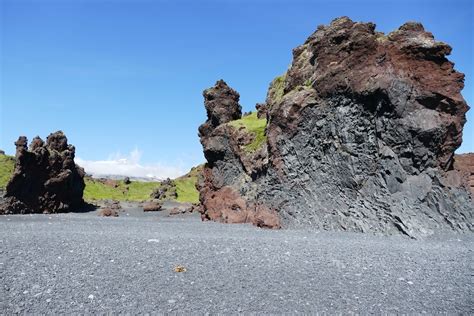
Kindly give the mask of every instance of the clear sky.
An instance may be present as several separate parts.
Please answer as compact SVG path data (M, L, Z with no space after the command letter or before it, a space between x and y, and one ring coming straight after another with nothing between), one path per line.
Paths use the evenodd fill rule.
M36 134L44 138L51 132L62 129L77 149L77 155L88 168L99 168L93 161L101 161L102 167L108 164L108 170L124 172L129 164L141 173L172 176L204 161L196 129L206 118L201 91L222 78L240 93L244 111L253 110L255 103L264 101L269 82L288 68L293 48L303 43L319 24L326 24L336 17L346 15L356 21L371 21L377 24L377 31L390 32L409 20L419 21L439 39L453 46L452 60L457 70L466 73L464 96L470 105L474 105L473 32L473 0L424 1L267 1L263 0L183 1L43 0L0 0L1 20L1 62L0 147L10 154L14 153L13 143L19 135L25 135L31 140ZM469 112L464 134L464 142L459 152L474 151L474 110Z

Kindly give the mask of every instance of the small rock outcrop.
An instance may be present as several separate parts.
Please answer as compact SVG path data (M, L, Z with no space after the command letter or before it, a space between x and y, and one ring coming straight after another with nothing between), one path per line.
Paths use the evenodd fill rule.
M453 65L446 57L452 51L450 46L437 40L418 23L407 23L388 35L376 31L374 23L358 23L342 16L327 26L321 26L300 46L293 50L293 62L286 73L272 81L264 104L258 104L258 116L241 118L238 93L221 81L203 93L208 119L198 130L207 162L198 185L203 219L232 223L250 222L263 227L313 227L317 229L342 230L388 234L404 234L414 238L441 230L472 231L474 214L470 193L463 184L462 173L454 167L454 152L460 145L468 107L461 94L464 75L454 70ZM264 126L263 133L255 127Z
M160 183L160 186L153 191L150 196L151 198L162 201L168 200L172 200L177 198L177 190L176 185L173 180L172 180L168 178L166 179Z
M49 135L45 143L40 137L34 137L28 150L27 138L22 136L15 142L16 148L16 166L12 177L6 186L5 200L0 207L0 214L53 213L77 211L84 207L83 195L85 171L74 163L75 150L74 146L68 144L67 139L63 132L59 131Z
M207 135L213 131L217 127L222 124L241 118L242 114L242 110L239 103L240 95L226 84L223 80L219 80L214 87L205 90L203 93L208 120L204 124L199 127L199 134L203 136Z

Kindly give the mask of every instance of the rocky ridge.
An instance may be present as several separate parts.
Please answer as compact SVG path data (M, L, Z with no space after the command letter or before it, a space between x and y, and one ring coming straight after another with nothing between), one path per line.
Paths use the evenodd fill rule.
M80 211L84 206L83 196L85 171L74 163L75 147L69 144L62 130L49 135L45 143L40 137L35 137L28 148L27 138L21 135L15 143L16 149L16 163L14 172L6 187L5 198L0 207L0 214L53 213Z
M375 31L374 23L358 23L342 16L327 26L321 26L300 46L293 50L293 62L286 73L271 83L265 104L258 104L258 120L265 120L264 137L261 146L247 150L258 134L234 122L242 121L239 94L221 80L214 87L203 91L208 120L198 129L207 162L199 184L202 218L231 223L250 222L262 227L301 226L323 229L407 235L414 238L440 230L473 231L473 205L464 174L454 167L454 152L461 144L465 114L469 109L461 94L464 75L454 70L453 65L446 57L452 51L450 46L437 40L418 23L409 22L388 35Z

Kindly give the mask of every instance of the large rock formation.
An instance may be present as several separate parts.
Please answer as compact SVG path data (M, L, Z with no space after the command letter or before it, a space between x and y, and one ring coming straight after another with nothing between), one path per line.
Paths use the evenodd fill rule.
M294 226L308 226L320 229L343 230L392 234L401 233L414 237L446 229L458 231L473 230L473 209L470 194L461 183L463 175L453 168L454 151L460 146L467 105L461 94L464 76L453 69L453 65L446 57L452 49L446 44L438 41L418 23L407 23L388 35L377 32L373 23L357 23L344 16L335 20L328 26L319 26L304 44L294 49L292 65L286 73L271 83L265 104L258 104L258 115L253 122L245 122L246 118L239 119L238 94L221 81L203 93L209 120L200 128L200 135L207 161L199 187L203 218L226 222L252 222L265 227ZM267 123L262 137L254 126Z
M83 197L84 183L84 170L74 163L75 147L67 144L67 139L63 132L59 131L48 135L46 143L39 137L34 138L28 150L27 145L27 138L22 136L15 142L16 148L16 164L14 173L6 188L5 200L0 207L0 213L9 214L42 213L54 213L80 210L84 205Z

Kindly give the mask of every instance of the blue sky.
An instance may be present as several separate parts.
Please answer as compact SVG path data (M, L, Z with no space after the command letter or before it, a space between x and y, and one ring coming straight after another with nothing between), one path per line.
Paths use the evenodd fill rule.
M19 135L46 137L50 132L62 129L77 149L77 156L86 161L114 161L126 159L146 168L151 173L157 170L179 172L204 161L196 129L206 118L201 91L222 78L238 91L245 111L253 110L255 103L264 101L269 82L276 76L283 73L291 62L291 50L300 44L321 24L326 24L336 17L346 15L356 21L371 21L377 24L377 31L390 32L409 20L419 21L439 39L453 46L452 60L457 70L466 73L464 96L470 105L474 104L473 35L473 1L263 1L112 1L73 0L53 1L1 0L1 61L0 148L11 154L15 151L13 143ZM459 152L474 151L474 114L470 111L464 133L464 142Z

